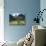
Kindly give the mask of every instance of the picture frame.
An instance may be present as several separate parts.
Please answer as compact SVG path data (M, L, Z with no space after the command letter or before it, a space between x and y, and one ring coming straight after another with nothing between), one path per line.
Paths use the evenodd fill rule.
M25 25L26 21L25 20L25 15L21 13L15 13L13 14L9 14L9 24L12 25Z

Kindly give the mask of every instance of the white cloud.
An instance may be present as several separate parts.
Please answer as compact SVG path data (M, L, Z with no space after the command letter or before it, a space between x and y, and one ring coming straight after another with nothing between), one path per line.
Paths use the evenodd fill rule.
M17 16L21 13L13 13L13 16Z

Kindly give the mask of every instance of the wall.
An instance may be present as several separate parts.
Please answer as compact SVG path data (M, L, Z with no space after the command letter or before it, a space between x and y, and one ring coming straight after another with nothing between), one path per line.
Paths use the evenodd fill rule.
M4 0L0 0L0 42L4 41Z
M39 11L40 7L40 0L5 0L4 3L5 7L4 8L4 36L5 40L10 41L17 41L21 38L25 36L31 29L32 28L32 24L36 24L33 22L34 17L38 16L34 13L38 11ZM11 13L24 13L26 17L26 25L16 26L18 25L12 26L10 26L9 23L9 14Z

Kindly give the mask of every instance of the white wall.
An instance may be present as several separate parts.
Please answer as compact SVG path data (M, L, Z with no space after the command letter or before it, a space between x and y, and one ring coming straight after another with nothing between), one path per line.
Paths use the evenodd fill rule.
M4 41L4 7L3 9L4 5L4 0L0 0L0 42Z

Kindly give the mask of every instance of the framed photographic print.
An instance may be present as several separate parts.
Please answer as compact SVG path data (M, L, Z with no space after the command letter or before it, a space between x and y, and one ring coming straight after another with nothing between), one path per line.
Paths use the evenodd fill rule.
M13 13L15 14L9 14L9 24L12 25L25 25L25 21L26 23L25 19L25 15L23 14L17 13Z

